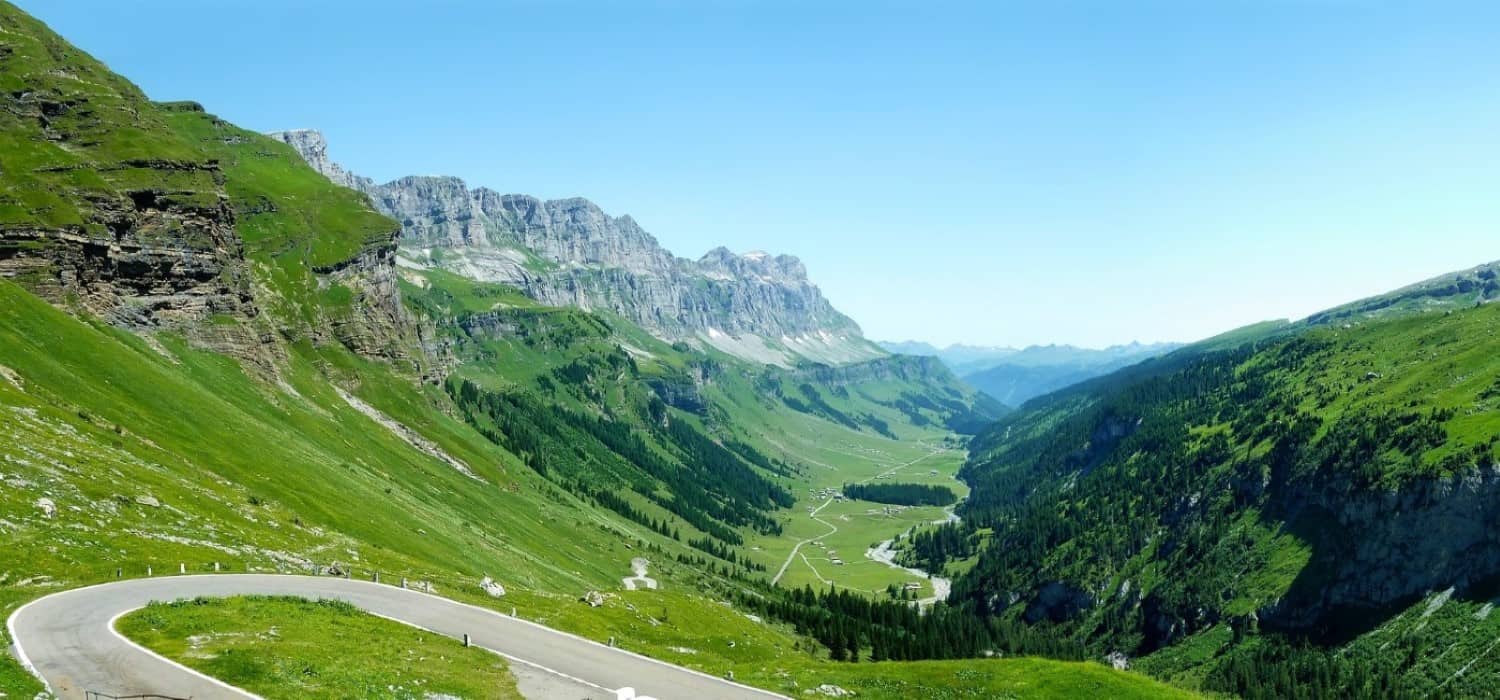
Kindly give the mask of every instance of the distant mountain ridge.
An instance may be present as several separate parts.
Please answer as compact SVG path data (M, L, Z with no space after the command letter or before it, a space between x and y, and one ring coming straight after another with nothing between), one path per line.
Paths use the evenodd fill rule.
M918 341L883 342L879 345L891 352L938 357L973 387L1008 406L1018 406L1033 398L1113 371L1137 362L1173 351L1182 345L1175 343L1131 343L1100 349L1081 348L1070 345L1034 345L1023 349L956 344L940 349L930 344Z
M952 344L942 348L923 341L909 341L877 341L880 346L893 353L938 357L954 371L960 375L973 372L993 366L1006 358L1021 352L1019 348L1000 346L983 346L960 344Z
M755 252L738 255L720 246L697 260L676 257L629 216L612 217L586 198L547 200L471 187L459 178L442 176L408 176L382 185L348 171L329 158L326 139L317 131L296 129L269 135L294 147L312 167L336 183L366 193L379 211L402 222L401 261L407 267L444 269L480 281L512 285L545 304L616 313L669 341L687 341L746 359L783 366L809 361L835 364L873 359L887 353L864 338L857 323L835 309L809 279L804 265L796 257Z

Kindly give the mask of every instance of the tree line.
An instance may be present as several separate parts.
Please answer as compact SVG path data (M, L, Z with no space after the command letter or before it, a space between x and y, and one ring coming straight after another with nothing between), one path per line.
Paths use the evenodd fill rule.
M906 483L875 483L873 484L845 484L842 488L842 493L848 498L885 504L908 506L950 506L958 501L957 495L947 486Z

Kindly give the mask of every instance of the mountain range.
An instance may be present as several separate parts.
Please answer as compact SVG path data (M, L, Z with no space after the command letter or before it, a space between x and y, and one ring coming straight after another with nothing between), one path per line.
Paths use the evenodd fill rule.
M1023 349L955 344L941 349L919 341L879 342L886 350L896 353L938 357L967 383L1007 406L1019 406L1031 399L1179 348L1179 343L1133 343L1100 349L1081 348L1069 345L1029 346Z
M541 200L527 195L503 194L482 187L472 188L455 177L411 176L383 184L350 173L329 158L327 140L316 130L296 130L270 134L295 148L311 166L337 183L366 193L379 211L402 223L399 254L403 266L418 269L443 269L480 281L510 285L545 304L576 307L616 314L668 341L684 341L756 362L786 366L802 361L841 363L872 359L887 353L864 339L858 324L836 310L809 280L805 267L796 257L755 252L738 255L720 246L696 260L681 259L666 250L629 216L611 217L587 199Z

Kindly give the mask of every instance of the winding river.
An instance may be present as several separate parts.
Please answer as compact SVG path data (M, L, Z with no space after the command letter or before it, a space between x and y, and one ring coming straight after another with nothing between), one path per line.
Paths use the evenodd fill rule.
M894 538L881 542L875 547L866 550L865 555L868 559L879 562L917 577L931 581L934 595L917 601L920 606L927 607L938 601L946 601L951 590L951 579L935 576L923 570L905 567L895 563ZM961 520L951 505L945 511L946 517L932 522L934 524L956 523ZM908 536L916 527L907 530L902 536Z

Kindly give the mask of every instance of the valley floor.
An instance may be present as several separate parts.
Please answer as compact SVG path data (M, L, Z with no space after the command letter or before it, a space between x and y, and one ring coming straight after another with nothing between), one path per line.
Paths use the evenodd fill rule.
M794 507L783 518L784 533L779 537L751 538L749 551L755 560L767 566L773 583L796 589L808 584L820 589L832 586L873 594L882 593L891 585L920 584L920 598L937 596L930 580L916 576L867 555L870 551L920 525L945 519L949 513L939 506L910 507L894 506L843 498L840 493L844 484L892 482L944 485L962 496L968 489L954 478L965 457L963 452L931 439L871 444L868 438L851 433L851 438L841 446L825 447L814 458L831 464L827 469L814 471Z

